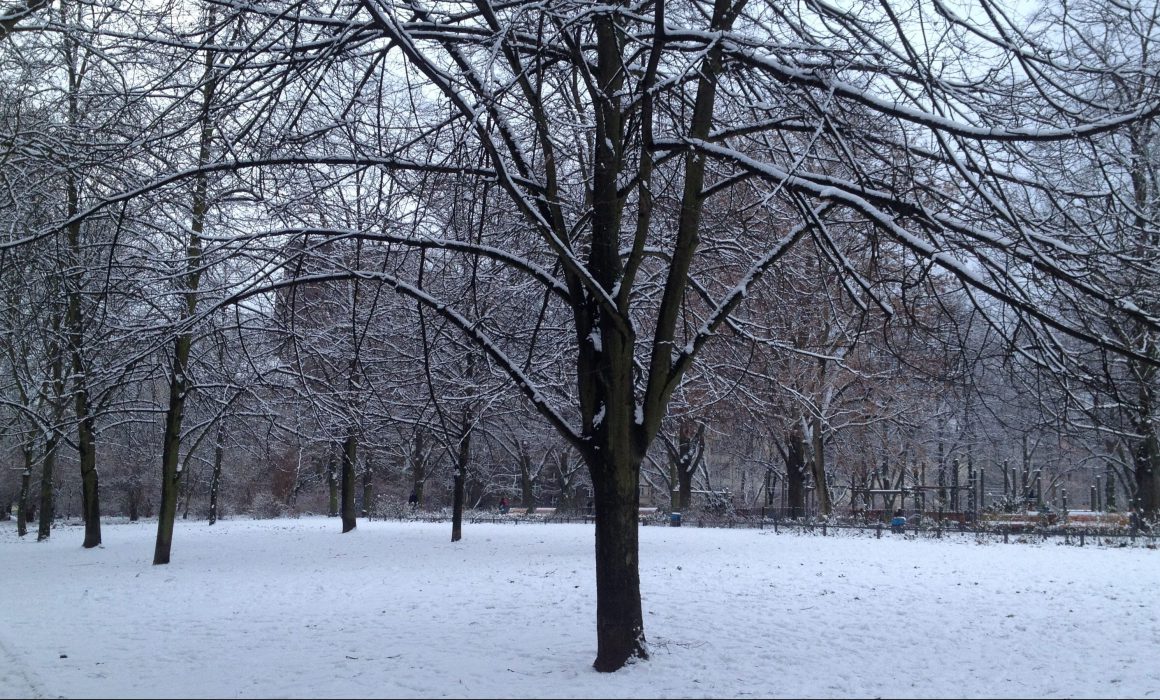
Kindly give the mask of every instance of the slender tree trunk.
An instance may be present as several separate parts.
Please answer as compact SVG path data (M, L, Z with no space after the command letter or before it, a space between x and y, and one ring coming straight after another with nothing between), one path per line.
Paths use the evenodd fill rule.
M338 517L340 514L340 495L339 491L340 471L339 461L332 452L328 450L326 470L328 490L328 517Z
M209 525L215 524L219 516L219 497L224 456L225 422L224 418L218 422L214 453L214 460L210 486L209 505Z
M26 458L26 465L21 476L21 483L18 502L17 523L18 537L24 537L27 533L27 508L29 500L31 476L31 470L27 464L27 455Z
M423 433L417 430L414 435L411 460L412 472L412 489L416 496L416 508L422 509L424 505L424 486L426 478L426 460Z
M51 536L51 527L54 516L54 474L57 443L62 435L54 426L47 435L42 461L40 496L40 509L37 541L43 541ZM53 314L53 339L49 344L49 354L52 358L51 369L54 413L59 417L63 412L62 405L64 400L65 380L64 360L61 348L55 339L61 330L62 319L60 314Z
M532 477L531 459L526 442L521 441L518 460L521 476L521 494L522 502L525 507L525 513L529 515L535 513L535 506L534 485Z
M369 519L371 517L373 505L373 476L371 466L368 462L363 472L362 497L363 508L362 511L363 516Z
M473 421L470 408L464 410L462 433L458 448L456 463L456 470L454 478L453 493L452 533L451 542L459 541L462 537L462 523L465 500L465 489L467 470L470 458L471 433Z
M1117 503L1116 473L1110 462L1105 464L1105 510L1108 512L1116 512L1118 508Z
M23 538L27 533L27 509L30 501L31 491L31 477L35 461L34 450L31 444L25 443L22 447L22 454L24 467L21 474L21 483L18 500L17 524L18 536Z
M355 505L355 466L357 455L357 436L352 428L344 440L341 465L341 506L342 532L346 533L355 529L357 524Z
M175 339L169 381L169 399L163 440L161 500L158 513L159 522L153 565L169 563L180 488L181 471L179 461L184 408L191 383L188 373L193 337L192 331L181 331ZM202 240L208 208L208 175L195 175L191 208L191 223L186 256L186 270L181 280L184 296L183 320L192 318L196 311L201 273L203 244ZM214 65L214 53L206 50L204 60L203 83L199 119L200 125L198 163L205 164L210 160L214 129L211 112L217 80L213 77ZM212 27L214 14L211 9L205 26Z
M37 541L47 540L51 534L51 528L54 517L54 491L53 482L57 442L59 435L54 429L47 441L42 463L38 528Z
M170 378L169 397L163 440L161 497L158 512L158 526L153 565L166 564L170 562L173 533L177 509L181 475L179 457L181 442L181 431L187 386L186 370L191 338L188 334L181 334L176 341Z

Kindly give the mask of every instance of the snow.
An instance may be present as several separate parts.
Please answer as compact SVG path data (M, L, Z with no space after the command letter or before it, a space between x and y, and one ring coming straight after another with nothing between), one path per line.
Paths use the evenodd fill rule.
M464 523L464 540L451 544L449 523L365 522L344 536L337 519L179 521L170 565L151 565L155 523L104 523L104 546L83 551L83 527L62 525L47 542L16 538L13 524L0 530L0 558L7 581L0 589L0 697L732 697L1160 697L1160 629L1154 590L1160 578L1160 551L1141 547L985 542L958 535L940 539L780 533L764 530L650 526L640 528L643 610L652 659L610 675L595 672L593 525Z

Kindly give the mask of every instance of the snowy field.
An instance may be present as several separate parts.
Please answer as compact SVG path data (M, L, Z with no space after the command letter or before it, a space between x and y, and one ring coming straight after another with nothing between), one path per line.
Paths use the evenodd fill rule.
M596 674L592 525L465 524L463 541L450 543L450 525L360 521L357 531L342 536L337 519L307 518L296 520L178 522L171 565L151 566L155 523L105 524L103 548L84 552L81 527L59 527L47 543L17 539L13 522L0 529L0 698L325 697L579 697L602 698L697 697L1160 697L1160 550L1047 544L977 544L973 538L935 540L780 534L769 531L654 527L641 528L642 592L651 660L612 674Z

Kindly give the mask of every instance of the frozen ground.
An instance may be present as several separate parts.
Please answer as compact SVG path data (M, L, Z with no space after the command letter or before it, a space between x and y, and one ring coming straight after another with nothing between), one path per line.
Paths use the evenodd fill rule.
M653 659L613 674L595 673L595 611L592 525L467 524L462 542L450 543L450 525L360 521L357 531L343 536L335 519L306 518L298 520L179 522L170 566L151 566L155 523L105 524L103 547L85 552L80 527L59 527L47 543L16 539L13 522L0 528L0 698L45 697L304 697L591 697L1119 697L1160 698L1160 550L1050 544L977 544L970 538L938 540L779 534L768 531L654 527L641 528L641 567L645 626Z

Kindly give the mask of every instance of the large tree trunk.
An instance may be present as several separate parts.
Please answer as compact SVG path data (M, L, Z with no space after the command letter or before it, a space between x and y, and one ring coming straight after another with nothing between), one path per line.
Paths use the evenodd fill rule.
M638 528L639 502L637 486L639 482L639 463L634 465L629 459L611 459L590 466L594 491L597 601L597 656L594 666L598 671L616 671L632 658L648 658L644 629L640 593Z
M353 429L347 436L343 444L341 467L341 506L342 532L345 533L355 529L357 524L355 506L355 468L358 439Z

